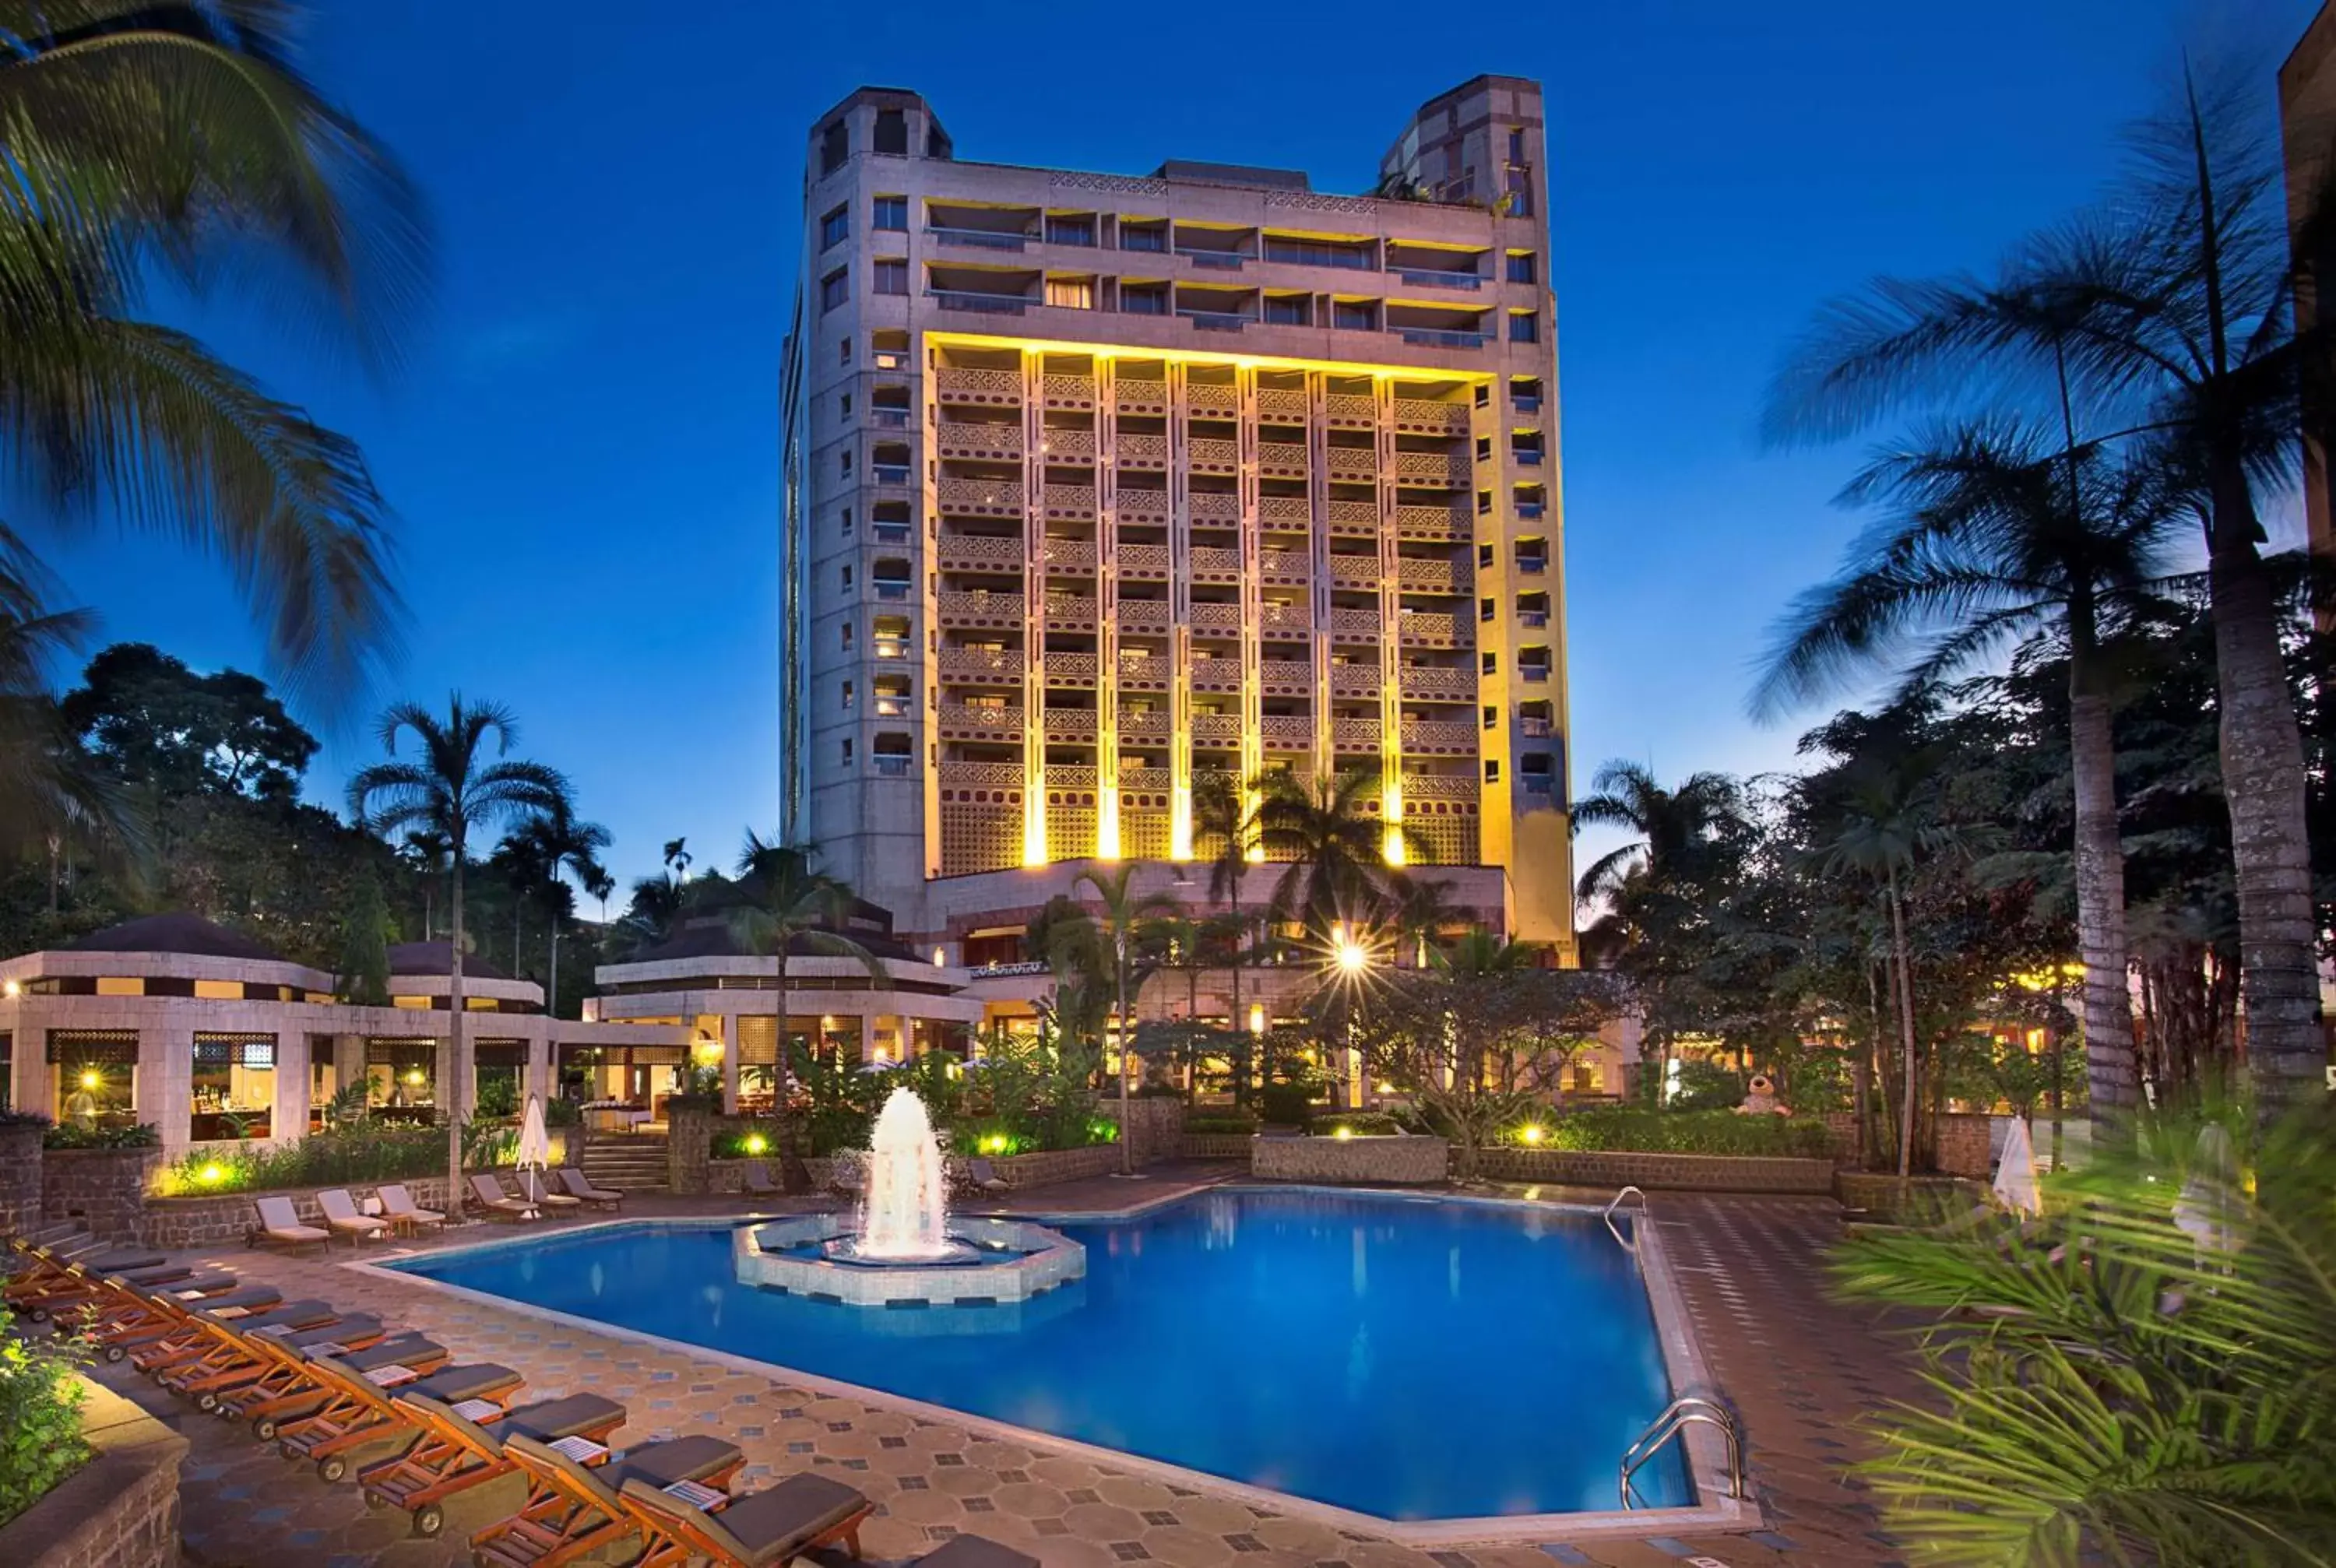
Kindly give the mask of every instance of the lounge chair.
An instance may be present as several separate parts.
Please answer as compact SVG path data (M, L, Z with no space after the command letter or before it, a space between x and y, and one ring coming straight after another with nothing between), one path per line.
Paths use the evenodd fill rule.
M423 1227L436 1228L445 1223L445 1215L439 1212L423 1209L416 1205L406 1187L401 1183L389 1183L377 1188L376 1194L382 1203L383 1214L394 1231L408 1232Z
M397 1368L409 1383L444 1368L451 1357L443 1347L416 1333L409 1331L383 1339L362 1349L347 1349L330 1340L301 1347L302 1376L297 1382L265 1398L245 1398L242 1391L222 1399L219 1413L230 1419L248 1418L253 1437L261 1443L276 1442L279 1429L318 1413L336 1397L339 1385L323 1369L330 1366L341 1376L367 1374L379 1368Z
M423 1394L399 1395L393 1402L408 1410L423 1429L420 1438L402 1454L365 1466L357 1475L368 1506L399 1507L412 1514L414 1534L428 1539L443 1529L444 1500L517 1470L517 1465L504 1454L504 1442L512 1436L523 1436L546 1444L570 1442L579 1453L605 1447L608 1440L628 1417L624 1405L589 1392L511 1409L500 1420L478 1422Z
M361 1350L378 1343L387 1333L378 1318L359 1315L339 1318L330 1323L299 1330L242 1332L230 1324L219 1325L219 1331L238 1343L240 1358L178 1390L195 1399L199 1408L232 1419L248 1408L311 1384L305 1351L313 1347L342 1351Z
M182 1273L166 1281L144 1282L123 1276L108 1277L109 1293L59 1316L60 1330L69 1329L103 1345L118 1336L163 1320L172 1308L183 1309L187 1302L226 1294L240 1288L242 1281L234 1274L222 1271L204 1270Z
M865 1174L859 1162L844 1155L833 1161L829 1176L828 1190L838 1196L857 1197L864 1193Z
M571 1166L560 1168L557 1174L567 1193L587 1203L613 1209L619 1208L624 1195L621 1192L595 1186L581 1169Z
M472 1204L507 1222L539 1217L540 1212L529 1203L511 1196L495 1176L490 1174L475 1174L468 1177Z
M991 1161L986 1157L974 1157L968 1162L966 1183L970 1190L985 1193L1003 1193L1010 1189L1010 1183L997 1174Z
M389 1220L362 1214L349 1193L342 1189L328 1189L317 1193L317 1200L330 1230L351 1235L353 1248L370 1237L388 1237L392 1228Z
M100 1336L107 1360L118 1362L127 1358L137 1370L150 1370L175 1358L188 1343L200 1341L207 1331L206 1313L212 1319L256 1316L281 1304L281 1292L270 1285L242 1285L230 1291L182 1303L161 1295L153 1299L154 1316L149 1322Z
M544 1171L539 1168L529 1168L519 1173L517 1179L521 1198L531 1205L552 1212L580 1211L582 1200L558 1189Z
M290 1199L280 1195L258 1198L253 1204L259 1222L247 1233L247 1246L262 1245L280 1246L291 1249L307 1245L328 1247L332 1232L302 1223Z
M767 1165L762 1161L751 1161L744 1167L741 1174L742 1190L748 1195L759 1197L778 1196L782 1189L772 1180Z
M322 1479L336 1483L347 1474L350 1451L391 1437L410 1438L419 1429L411 1411L395 1406L393 1394L420 1394L456 1408L473 1399L499 1413L523 1385L521 1375L508 1367L489 1363L448 1365L420 1378L412 1375L421 1369L404 1363L372 1366L360 1373L330 1355L312 1358L316 1373L330 1387L330 1396L321 1409L281 1428L278 1448L287 1460L313 1460Z
M77 1261L64 1272L50 1276L40 1289L24 1293L10 1305L11 1309L37 1323L53 1317L75 1316L120 1295L122 1281L151 1286L190 1276L195 1271L191 1265L162 1263L160 1259L123 1254L132 1266L121 1269L102 1269Z
M659 1488L687 1481L720 1490L743 1465L743 1454L733 1445L704 1435L651 1443L608 1458L600 1467L591 1468L552 1446L516 1433L504 1441L504 1453L530 1478L530 1493L521 1511L472 1535L472 1561L482 1568L553 1568L623 1543L642 1531L642 1521L619 1497L627 1480L641 1480Z
M709 1561L719 1568L774 1568L840 1540L857 1560L860 1527L874 1512L874 1505L860 1491L832 1477L805 1470L763 1490L728 1500L717 1514L698 1505L721 1500L628 1476L622 1481L618 1495L625 1508L641 1524L647 1546L633 1568L657 1568Z
M279 1305L265 1312L230 1320L200 1310L193 1316L198 1333L182 1342L176 1353L141 1366L164 1388L181 1393L194 1392L194 1386L221 1372L240 1369L257 1361L258 1354L241 1336L248 1331L265 1329L296 1333L336 1324L342 1314L324 1300L312 1299Z

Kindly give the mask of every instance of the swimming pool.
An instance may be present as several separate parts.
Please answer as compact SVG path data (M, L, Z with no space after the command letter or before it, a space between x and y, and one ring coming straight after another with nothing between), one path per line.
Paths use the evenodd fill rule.
M1279 1187L1215 1190L1122 1222L1056 1223L1087 1249L1087 1278L1017 1306L860 1310L739 1286L732 1278L731 1223L633 1222L419 1257L389 1267L488 1294L875 1389L1390 1520L1430 1520L1613 1509L1618 1457L1671 1398L1656 1328L1637 1263L1594 1215L1524 1205ZM1657 1507L1687 1504L1690 1492L1675 1447L1638 1474L1637 1493Z

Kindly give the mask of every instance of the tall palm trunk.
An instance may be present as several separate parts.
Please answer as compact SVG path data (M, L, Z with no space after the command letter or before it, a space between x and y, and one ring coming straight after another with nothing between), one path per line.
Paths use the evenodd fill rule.
M1133 1175L1132 1135L1129 1119L1131 1031L1127 1003L1127 936L1124 929L1114 934L1114 1009L1117 1024L1119 1139L1121 1175Z
M1898 1175L1903 1179L1910 1174L1917 1090L1915 1020L1913 998L1910 952L1905 932L1903 905L1893 866L1886 879L1886 892L1892 923L1892 940L1898 980L1899 1020L1902 1037L1903 1090L1898 1153Z
M2072 606L2069 674L2071 766L2075 808L2074 858L2078 947L2085 969L2082 1008L2092 1129L2097 1142L2115 1136L2123 1115L2136 1103L2122 852L2115 784L2115 755L2109 700L2098 686L2088 606Z
M1242 967L1247 932L1242 912L1239 883L1235 881L1231 897L1231 908L1235 920L1231 960L1231 1016L1228 1023L1233 1031L1245 1030L1248 1026L1242 1008L1241 993ZM1247 1105L1251 1098L1251 1071L1255 1065L1252 1059L1247 1068L1237 1073L1234 1089L1236 1105ZM1241 1054L1244 1058L1253 1058L1256 1052L1255 1037L1252 1033L1251 1048Z
M462 1207L462 1179L463 1068L466 1015L463 965L463 842L456 838L452 880L452 938L450 945L449 1027L449 1059L445 1081L439 1086L439 1098L445 1110L448 1131L448 1213L459 1216Z

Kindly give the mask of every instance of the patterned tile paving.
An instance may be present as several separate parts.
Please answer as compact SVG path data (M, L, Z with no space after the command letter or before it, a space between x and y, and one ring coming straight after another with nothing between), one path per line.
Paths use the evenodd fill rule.
M959 1531L977 1531L1036 1555L1046 1568L1115 1568L1138 1562L1208 1568L1551 1568L1552 1563L1597 1568L1876 1568L1894 1556L1870 1505L1841 1469L1860 1452L1854 1420L1880 1401L1913 1395L1913 1379L1869 1319L1829 1301L1820 1289L1823 1253L1839 1230L1833 1205L1814 1200L1658 1195L1653 1206L1713 1374L1743 1411L1766 1529L1732 1535L1591 1540L1429 1553L1037 1447L791 1385L678 1351L665 1351L343 1269L344 1251L326 1260L229 1252L219 1261L303 1295L314 1294L431 1333L467 1359L501 1361L524 1373L530 1398L591 1390L625 1402L632 1415L619 1446L693 1432L720 1434L745 1450L748 1485L811 1466L851 1482L879 1505L862 1541L873 1561L910 1561ZM516 1507L521 1484L510 1477L456 1498L439 1539L413 1539L404 1514L367 1512L353 1485L328 1485L229 1425L182 1406L118 1368L103 1378L183 1430L194 1444L184 1475L184 1523L190 1560L199 1564L452 1564L467 1561L466 1535ZM1077 1183L1028 1194L1032 1208L1053 1212L1117 1207L1174 1190L1161 1181ZM736 1213L735 1203L661 1199L627 1206L646 1213Z

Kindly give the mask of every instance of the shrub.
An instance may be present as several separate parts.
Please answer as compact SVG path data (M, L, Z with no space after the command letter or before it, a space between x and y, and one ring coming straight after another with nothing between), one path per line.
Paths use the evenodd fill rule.
M1822 1122L1811 1119L1737 1115L1729 1111L1654 1111L1638 1108L1602 1108L1522 1122L1504 1131L1503 1143L1563 1150L1817 1157L1832 1154L1831 1134ZM1541 1130L1538 1138L1526 1135L1533 1127Z
M182 1196L390 1181L436 1174L443 1171L447 1146L443 1129L362 1123L322 1132L281 1147L239 1145L232 1149L192 1152L158 1172L155 1191L161 1196Z
M1307 1127L1311 1118L1311 1092L1306 1086L1287 1084L1267 1084L1256 1091L1260 1120L1271 1125Z
M721 1159L776 1157L784 1150L785 1143L783 1130L776 1122L758 1121L747 1125L723 1128L713 1135L710 1149L711 1158Z
M1183 1127L1186 1134L1220 1135L1252 1135L1258 1127L1256 1118L1245 1113L1211 1111L1207 1113L1188 1115Z
M157 1147L160 1144L159 1130L151 1124L85 1129L72 1122L52 1127L44 1136L44 1148L64 1150L85 1149L133 1149Z
M73 1374L76 1358L69 1344L29 1340L6 1332L9 1316L0 1311L0 1526L25 1510L89 1458L90 1451L81 1434L80 1413L84 1390Z
M52 1125L50 1117L34 1112L16 1110L0 1106L0 1127L34 1126L45 1129Z
M1405 1130L1395 1115L1371 1112L1345 1112L1317 1121L1312 1129L1316 1135L1364 1137L1401 1135Z

